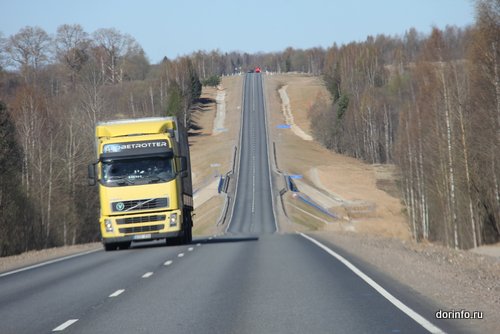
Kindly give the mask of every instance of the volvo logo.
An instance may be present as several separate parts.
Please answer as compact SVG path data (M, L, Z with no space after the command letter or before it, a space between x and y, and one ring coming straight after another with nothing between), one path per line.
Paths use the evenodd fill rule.
M121 211L124 210L125 206L123 202L120 202L116 203L115 207L117 211Z

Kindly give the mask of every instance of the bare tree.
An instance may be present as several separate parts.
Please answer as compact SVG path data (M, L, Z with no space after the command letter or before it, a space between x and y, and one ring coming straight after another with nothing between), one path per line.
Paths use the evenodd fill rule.
M6 48L7 39L3 37L5 36L3 34L0 30L0 70L2 70L2 68L6 67L7 63L7 59Z
M9 55L11 60L19 65L26 80L28 80L30 73L36 73L39 68L50 59L50 54L51 40L47 33L42 28L27 26L14 35L9 38L6 44L6 50Z
M79 96L80 96L81 107L85 115L87 120L84 124L86 125L88 131L92 132L98 120L100 120L103 115L105 102L102 89L105 79L99 69L97 63L89 62L82 71L80 80L81 80Z
M70 71L71 82L74 83L76 74L80 71L89 58L90 39L88 33L86 33L80 25L76 24L72 25L65 24L58 27L55 41L56 53L58 60L66 66Z
M93 36L96 50L96 54L101 64L102 75L112 84L120 82L123 80L122 63L125 56L129 56L129 57L143 53L142 49L133 37L127 34L123 34L113 28L106 29L99 29L93 33Z
M476 25L473 30L473 35L469 46L471 89L470 99L471 107L474 112L470 116L472 130L475 134L474 138L470 140L472 169L472 183L474 190L478 195L481 209L478 213L480 220L481 239L487 242L494 242L500 232L500 158L500 146L500 2L496 0L477 0L476 5Z

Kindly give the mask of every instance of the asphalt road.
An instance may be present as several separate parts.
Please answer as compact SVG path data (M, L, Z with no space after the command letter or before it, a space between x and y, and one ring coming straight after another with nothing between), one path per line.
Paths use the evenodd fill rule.
M0 333L50 333L55 330L65 333L428 333L429 331L403 311L401 305L393 301L361 275L333 255L302 235L276 233L270 185L261 74L247 74L245 80L244 115L237 195L231 221L225 236L195 239L191 245L166 247L159 245L112 252L98 251L15 273L0 276ZM383 290L441 328L454 333L446 323L438 323L432 319L433 309L409 289L398 285L355 258L350 262L373 278L387 290Z
M226 232L231 233L246 233L268 234L277 231L273 209L270 179L270 168L268 158L266 122L263 95L261 74L247 74L244 83L244 95L242 124L240 138L240 150L239 169L236 194L232 218Z

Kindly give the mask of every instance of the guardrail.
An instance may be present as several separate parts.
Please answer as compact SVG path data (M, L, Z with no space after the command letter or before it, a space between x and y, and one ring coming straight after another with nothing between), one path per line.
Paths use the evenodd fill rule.
M233 159L231 169L220 179L218 189L218 193L223 193L225 197L222 211L220 216L217 222L217 226L223 225L227 217L228 210L231 199L228 193L229 184L233 174L234 174L234 170L237 156L237 148L235 145L234 148Z

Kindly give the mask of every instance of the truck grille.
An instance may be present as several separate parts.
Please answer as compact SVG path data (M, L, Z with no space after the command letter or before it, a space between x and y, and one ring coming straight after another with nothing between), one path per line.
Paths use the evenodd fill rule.
M152 216L142 216L138 217L124 218L116 219L116 223L120 225L125 224L145 223L148 222L165 221L166 217L166 215L154 215Z
M119 230L119 233L132 233L151 232L158 231L163 229L165 225L163 224L159 225L145 226L134 227L124 228L120 228Z
M113 202L112 205L112 212L123 212L139 210L147 210L151 209L164 208L169 206L169 202L167 197L163 198L159 198L145 199L125 201Z

